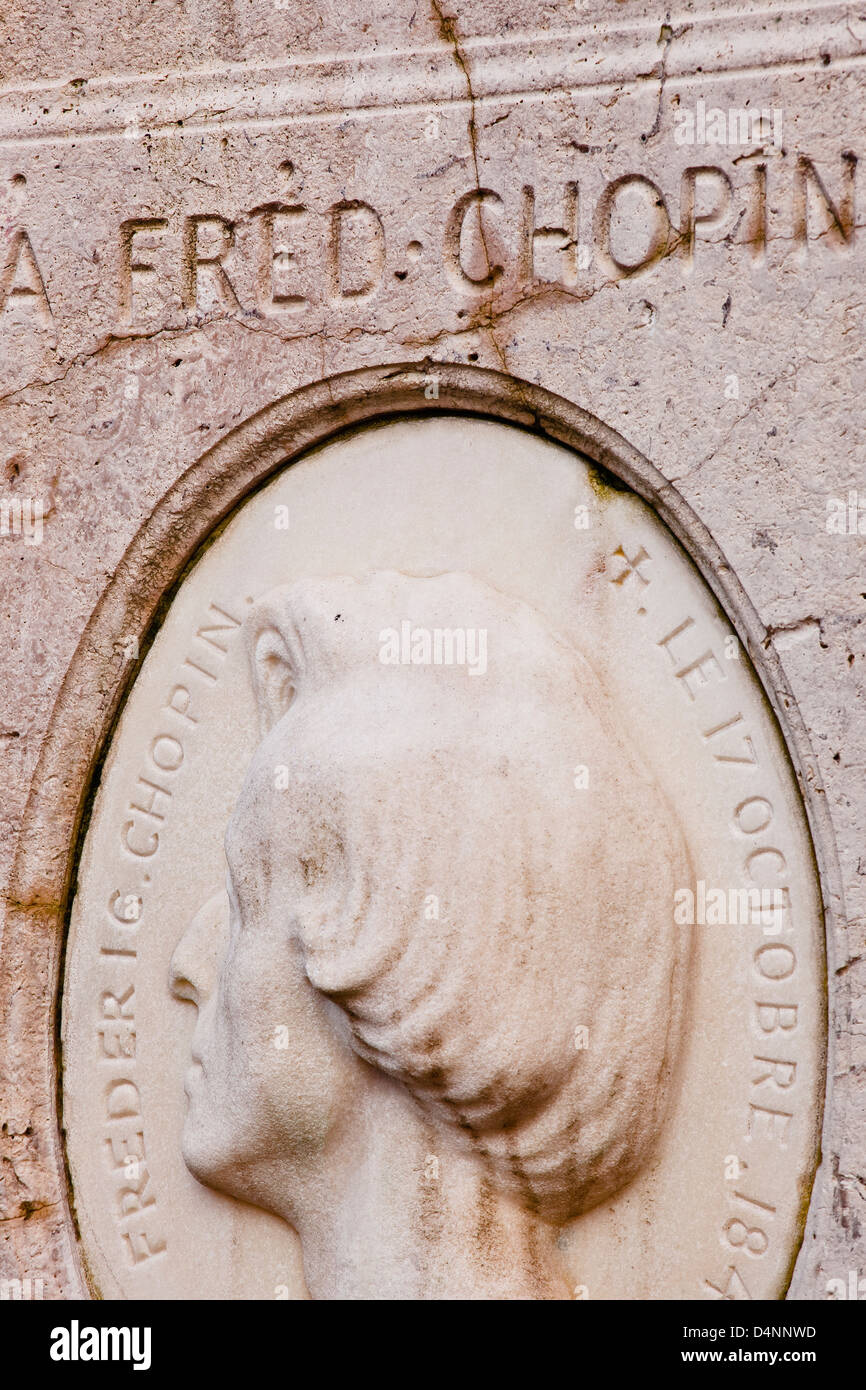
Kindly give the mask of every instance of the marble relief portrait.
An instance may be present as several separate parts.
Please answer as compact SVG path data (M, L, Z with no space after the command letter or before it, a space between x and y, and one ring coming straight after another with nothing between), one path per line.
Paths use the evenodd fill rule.
M440 413L351 429L290 460L240 504L185 574L136 673L111 738L83 841L66 951L62 1017L64 1130L90 1289L100 1298L227 1300L625 1300L783 1297L802 1232L802 1197L815 1169L822 1080L821 905L801 795L751 660L701 572L653 508L574 449L494 420ZM715 925L677 911L683 895L784 886L783 922Z
M269 591L250 608L242 628L262 731L225 834L226 886L194 916L171 957L171 989L197 1008L182 1141L184 1162L202 1184L278 1215L298 1233L311 1298L554 1299L575 1296L557 1243L564 1227L626 1187L651 1159L675 1090L688 993L692 933L673 924L674 891L694 876L679 818L628 737L590 660L529 605L462 571L424 576L382 570L363 578L304 578ZM589 768L590 788L575 792L577 768Z

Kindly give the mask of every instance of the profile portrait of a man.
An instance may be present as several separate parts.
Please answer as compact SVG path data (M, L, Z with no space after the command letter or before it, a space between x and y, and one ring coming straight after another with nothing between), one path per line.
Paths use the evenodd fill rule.
M574 1295L556 1245L562 1227L626 1186L650 1159L672 1099L687 998L690 939L672 918L675 889L691 879L688 850L675 813L640 758L590 662L533 608L464 573L424 577L382 571L365 578L309 578L270 592L254 605L244 627L262 732L226 833L227 887L194 918L172 958L172 989L198 1006L183 1144L185 1162L199 1181L282 1216L300 1235L307 1286L313 1298L569 1298ZM381 633L462 629L486 635L484 672L453 661L381 660Z

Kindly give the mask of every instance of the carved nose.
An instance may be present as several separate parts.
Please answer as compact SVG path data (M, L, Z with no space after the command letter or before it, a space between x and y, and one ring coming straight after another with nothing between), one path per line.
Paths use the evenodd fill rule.
M178 1000L191 1002L197 1005L201 1002L198 990L190 977L195 972L187 958L188 954L187 939L189 932L187 932L182 939L172 956L169 968L169 987L171 992Z
M213 992L228 933L229 901L227 892L222 890L210 898L194 916L172 955L169 970L169 988L174 997L201 1007Z

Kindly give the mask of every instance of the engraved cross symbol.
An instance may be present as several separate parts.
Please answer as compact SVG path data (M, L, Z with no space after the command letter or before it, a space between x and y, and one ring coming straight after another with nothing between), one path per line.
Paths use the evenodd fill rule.
M625 563L619 574L611 577L611 582L618 585L623 585L633 574L645 587L650 582L641 571L641 564L651 559L642 545L633 559L627 556L621 545L613 552L613 558L621 558Z

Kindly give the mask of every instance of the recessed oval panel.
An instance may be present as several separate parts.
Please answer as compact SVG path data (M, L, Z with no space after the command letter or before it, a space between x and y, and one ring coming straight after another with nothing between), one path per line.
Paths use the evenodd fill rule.
M186 574L141 665L109 744L83 845L69 932L62 1015L64 1124L75 1211L91 1286L106 1298L503 1297L618 1299L780 1298L798 1249L816 1159L823 1080L824 970L821 901L803 806L778 725L742 645L693 562L646 503L568 448L496 421L445 414L368 426L311 451L246 500Z

